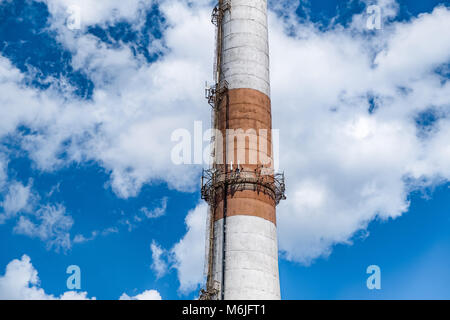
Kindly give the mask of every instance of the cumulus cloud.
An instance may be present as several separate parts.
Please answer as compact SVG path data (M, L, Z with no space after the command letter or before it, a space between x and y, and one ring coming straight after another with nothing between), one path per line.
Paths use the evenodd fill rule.
M159 292L155 290L147 290L135 296L131 297L125 293L123 293L119 299L120 300L162 300L162 298Z
M189 212L185 220L187 228L187 232L183 238L170 250L174 261L173 265L177 270L178 277L180 284L180 292L185 293L195 290L204 279L204 269L206 229L206 220L208 209L208 207L204 202Z
M305 21L300 25L293 15L271 13L270 22L272 95L274 127L281 130L281 167L286 170L288 199L282 202L278 209L279 247L284 258L306 264L330 254L334 245L340 243L351 244L356 234L365 230L372 220L396 219L409 209L408 195L411 191L445 182L450 179L449 154L450 122L447 118L449 111L450 86L445 72L435 72L450 62L450 35L441 33L450 27L450 9L438 6L432 13L421 15L408 21L386 24L383 31L368 35L366 31L353 24L347 29L337 26L324 31ZM179 255L177 265L182 288L189 291L202 281L199 265L191 269L189 260L183 259L183 244L195 234L189 233L171 251ZM395 1L384 1L380 3L391 18L395 16L397 8ZM429 112L437 118L435 123L421 125L419 119ZM200 261L203 248L196 248ZM194 244L204 243L199 235ZM281 4L277 10L284 10Z
M449 180L448 159L448 133L446 116L449 108L450 87L446 78L435 72L438 67L450 61L450 35L441 33L450 27L450 10L439 6L430 14L424 14L407 22L392 23L381 32L371 37L341 28L321 31L311 24L298 25L294 20L281 20L271 16L272 82L272 97L275 127L281 129L281 165L287 171L288 199L280 205L278 219L280 248L286 258L308 264L315 258L328 255L335 243L350 243L355 232L365 229L371 220L395 218L408 210L409 204L407 196L412 190ZM416 121L426 112L437 112L442 118L426 129L429 134L424 138ZM297 32L295 36L288 37L284 34L287 27Z
M5 212L0 214L0 224L4 223L7 220L14 217L16 215L21 212L30 212L33 206L33 202L36 197L31 190L31 183L26 186L19 182L15 181L8 182L8 189L5 195L2 203L0 204L4 211Z
M14 133L19 124L31 128L33 133L20 136L20 143L41 170L51 171L71 162L96 161L111 173L111 186L118 196L125 198L136 196L143 184L153 180L164 181L172 188L185 191L194 190L199 172L190 168L173 165L170 158L171 145L170 138L173 131L179 128L191 128L195 120L207 120L209 111L202 96L204 80L210 78L210 69L208 61L212 62L213 29L209 21L210 10L205 8L195 11L185 3L175 2L162 2L160 7L167 20L168 27L164 33L164 40L170 51L154 63L149 63L134 55L130 47L125 46L113 47L109 46L91 34L75 33L60 25L55 25L59 33L59 40L73 53L72 64L75 69L79 69L94 82L95 90L91 101L81 101L75 98L62 97L54 88L43 91L23 86L24 77L6 58L0 58L0 68L3 80L0 89L1 94L0 102L6 106L0 113L3 117L0 126L0 138ZM189 36L189 42L184 41Z
M13 259L6 267L5 275L0 275L0 300L95 300L95 297L89 298L87 292L77 291L66 291L58 297L48 293L41 287L41 283L39 279L37 270L32 265L30 257L24 254L21 259ZM131 297L124 293L123 293L119 300L161 300L161 296L157 290L147 290L137 295L132 297Z
M41 288L37 270L32 266L30 257L24 254L21 259L17 259L13 260L8 264L4 275L0 275L0 300L53 300L57 299L66 300L90 300L87 297L87 292L80 292L70 291L66 292L59 297L46 293L43 288Z
M207 203L202 203L189 212L185 220L187 232L171 249L167 250L162 248L154 241L151 246L153 262L152 267L159 276L163 276L169 268L173 268L177 270L177 274L180 285L179 290L181 294L187 294L197 289L199 285L203 283L205 276L203 271L205 258L206 220L208 209Z
M0 300L95 300L95 297L89 298L87 292L75 291L66 291L58 297L47 293L45 291L41 286L40 280L38 276L38 271L34 268L28 255L24 255L19 259L15 259L8 263L4 275L0 275ZM121 295L120 300L162 300L161 296L157 290L147 290L132 297L131 297L124 293Z
M413 190L450 180L449 122L448 117L450 90L446 66L450 59L450 10L442 6L427 14L402 22L390 22L397 12L396 1L384 0L379 2L387 16L383 30L371 33L364 30L362 14L347 28L337 25L323 30L308 21L298 22L287 2L280 3L270 17L272 95L274 127L281 130L281 167L286 170L288 197L278 208L278 218L280 249L287 259L307 263L330 253L334 243L350 243L356 232L364 230L373 219L396 218L408 210L408 194ZM191 129L195 119L209 123L209 111L202 98L204 80L211 78L214 31L209 21L210 9L208 0L188 4L182 0L160 1L158 6L168 22L163 33L164 55L151 64L135 54L125 45L109 46L90 34L68 30L64 25L61 12L71 3L47 0L53 17L52 28L57 31L58 39L73 55L73 67L86 73L96 86L91 101L62 96L53 88L43 91L24 86L22 74L6 59L0 57L0 103L5 107L0 110L0 138L14 133L19 125L31 127L30 134L21 136L21 145L41 170L55 170L71 162L96 161L111 174L110 186L118 196L125 198L137 195L143 185L152 181L163 181L178 191L193 191L197 186L198 169L193 167L172 165L170 135L177 128ZM186 242L203 243L205 238L189 232L173 249L183 290L194 287L201 277L195 272L194 259L187 259L183 250ZM85 19L86 24L109 23L110 11L137 24L139 8L136 1L131 1L128 9L116 1L95 3L106 6ZM437 116L436 122L418 126L419 117L430 113ZM196 230L199 211L188 215L188 229ZM25 219L21 228L35 230ZM80 4L88 10L90 2L85 1ZM66 158L59 157L63 150Z
M113 23L122 19L129 20L135 20L140 17L140 14L144 14L144 10L154 3L154 0L129 0L125 2L118 0L97 1L87 0L38 0L46 3L53 18L60 18L65 22L74 13L79 14L79 18L81 21L81 27L84 27L95 24L109 23Z

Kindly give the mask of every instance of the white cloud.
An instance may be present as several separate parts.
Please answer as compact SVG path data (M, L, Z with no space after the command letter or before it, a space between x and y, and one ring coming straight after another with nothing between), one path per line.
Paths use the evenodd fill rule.
M20 259L13 259L6 267L5 275L0 275L0 300L95 300L95 297L89 298L87 292L75 291L66 291L58 297L45 292L41 285L37 270L33 266L30 257L24 254ZM147 290L132 297L131 297L124 293L121 295L120 300L162 300L161 296L157 290Z
M280 249L288 259L308 263L320 256L327 256L335 243L351 243L352 236L358 231L366 228L369 222L377 218L383 219L396 218L409 209L407 197L411 190L437 182L448 181L450 177L448 167L448 120L439 120L429 137L423 138L419 135L415 120L419 115L432 107L448 115L450 91L448 82L442 83L439 75L434 73L435 68L450 61L450 35L441 33L450 27L450 10L440 7L409 22L393 23L371 38L343 28L321 31L308 24L298 25L292 20L288 21L299 36L289 37L285 35L283 22L271 16L272 82L272 97L275 128L281 128L281 167L286 170L288 199L278 207L278 220ZM369 111L369 95L374 97L376 108L371 115Z
M1 204L5 213L0 214L0 224L13 217L20 212L31 212L33 205L33 201L36 197L31 190L31 183L25 187L22 183L16 181L12 181L8 183L8 189Z
M0 177L3 181L0 190L3 200L0 205L3 210L0 214L0 225L9 220L15 221L14 233L38 238L46 243L48 249L54 248L58 252L61 248L65 251L71 248L70 231L73 224L73 220L71 216L66 213L65 207L60 204L53 205L49 204L45 205L40 204L40 195L32 189L32 180L25 186L20 182L13 180L8 180L8 176L6 172L6 166L0 169ZM80 237L75 237L76 242L83 242ZM0 160L0 166L4 164L0 158Z
M0 154L0 190L3 190L8 180L7 167L7 159L5 155L4 154ZM0 64L1 62L1 57L0 59Z
M367 23L369 18L372 22L375 17L374 15L379 13L370 12L370 15L368 14L367 9L368 8L374 5L378 6L381 19L381 26L382 30L387 24L390 20L396 17L399 11L399 5L396 0L376 0L378 1L370 0L363 0L360 2L364 2L366 6L366 10L365 9L363 13L354 15L350 27L352 29L360 31L367 31Z
M404 22L386 23L383 30L368 36L356 22L348 29L339 26L323 31L308 23L298 24L291 14L284 14L284 20L271 13L270 22L272 95L274 127L281 128L281 167L286 170L288 197L278 208L278 219L280 248L288 259L308 263L318 257L329 254L335 243L349 243L356 232L366 228L369 222L377 218L386 219L398 217L408 209L407 196L412 189L450 180L449 119L450 84L433 71L450 59L450 10L442 6L432 12ZM84 70L95 83L93 99L89 102L63 97L52 89L41 91L25 87L22 82L23 76L7 59L0 57L0 104L6 107L0 109L0 138L14 133L19 124L29 126L35 134L22 137L22 146L41 170L56 170L69 162L98 161L111 175L110 185L117 195L125 198L135 196L143 185L152 181L164 181L172 188L182 191L191 191L197 188L198 169L192 167L172 165L170 159L170 133L179 128L191 128L195 119L208 123L209 111L202 97L204 80L211 79L214 33L209 21L210 9L206 1L187 5L184 1L166 0L159 3L169 26L164 32L165 55L151 64L133 56L128 47L112 48L100 42L94 36L70 31L56 18L52 22L60 40L73 54L73 66ZM195 264L186 257L183 248L187 242L204 243L204 238L191 231L174 248L182 290L190 290L201 278ZM137 22L135 0L126 9L113 0L103 12L93 12L87 23L105 23L112 8L117 8L120 16ZM419 134L415 121L418 115L432 108L443 114L424 138ZM395 2L386 0L379 3L386 8L388 17L395 16L397 8ZM377 108L369 115L369 96L373 97ZM200 227L200 222L187 221L190 231ZM284 2L276 9L282 13L288 13ZM24 230L34 228L26 221L22 221ZM67 155L66 161L57 156L64 150Z
M100 231L95 230L91 232L90 236L85 236L82 234L78 234L73 238L73 242L74 244L83 243L89 242L94 240L99 236L107 236L114 233L118 233L119 229L116 227L109 227L100 232Z
M86 292L68 291L67 291L59 297L59 300L96 300L96 298L95 297L91 299L87 297L88 293Z
M74 237L73 242L74 243L85 243L91 241L93 241L98 236L98 232L96 231L92 231L91 234L91 236L87 237L81 234L78 234Z
M142 14L143 14L142 10L147 8L156 1L150 0L130 0L126 1L116 0L99 0L95 1L91 0L40 0L48 5L50 12L54 18L56 17L65 22L70 15L69 8L74 7L79 8L81 22L81 26L84 27L95 24L102 24L108 22L113 23L122 19L129 20L134 20Z
M181 286L179 288L181 293L187 293L197 289L198 285L204 281L204 276L205 242L206 220L208 209L206 204L202 203L188 213L185 221L187 228L187 232L183 238L170 250L173 260L173 267L177 269L178 278Z
M79 292L69 291L64 293L58 298L50 294L45 293L44 289L40 287L40 282L37 271L31 263L31 259L26 255L23 255L20 260L17 259L13 260L7 265L5 274L2 277L0 274L0 300L52 300L56 299L67 300L87 300L87 292Z
M288 201L283 201L278 210L279 242L284 257L307 264L318 257L330 254L334 243L350 243L355 233L366 228L369 222L377 218L383 219L396 218L408 210L407 194L413 189L424 186L423 179L434 182L437 175L449 179L448 161L450 149L446 148L450 130L446 121L440 121L436 136L424 141L417 134L415 117L432 105L439 108L448 108L449 87L440 83L439 76L433 73L433 68L449 60L448 35L442 37L428 48L417 50L421 54L402 67L409 50L420 47L439 30L447 30L450 11L440 7L431 14L424 15L412 21L385 26L385 32L370 38L363 34L354 32L355 25L347 30L342 28L320 31L310 24L299 25L289 17L283 21L271 14L272 91L274 126L281 129L282 166L286 170L288 187ZM187 217L188 232L182 240L170 250L174 258L182 292L193 291L203 280L202 267L204 252L204 224L206 213L206 204L193 211ZM369 95L373 95L377 106L373 114L369 113ZM293 26L299 36L286 36L286 24ZM392 1L385 1L383 6L391 8L390 16L395 15L396 7ZM413 178L412 182L405 182L408 177ZM198 259L189 259L193 253ZM407 88L407 94L400 88ZM380 47L385 48L377 53Z
M169 198L165 197L161 199L161 203L160 206L150 210L146 207L141 208L141 212L146 218L151 219L155 219L160 217L166 214L168 199Z
M71 216L66 214L66 208L59 204L57 205L49 205L41 207L35 214L34 217L35 223L28 216L21 216L17 224L14 228L15 233L32 237L36 237L46 242L48 248L54 248L57 252L60 249L67 250L71 248L71 241L69 232L73 224L73 220Z
M132 297L129 296L125 293L123 293L119 299L120 300L162 300L162 298L159 292L155 290L147 290L143 292L142 293Z
M22 86L23 75L4 58L0 58L0 69L4 81L0 81L1 104L6 106L0 113L0 138L13 133L19 124L33 129L33 134L22 136L21 145L35 162L39 169L49 171L56 170L72 161L80 162L94 160L111 173L110 185L119 196L125 198L136 196L143 184L153 180L161 180L168 183L169 187L185 191L192 191L197 185L198 172L191 168L172 165L170 157L171 143L171 133L178 128L191 128L195 120L207 120L209 111L203 97L204 80L210 79L210 69L208 61L212 62L213 28L209 21L210 10L205 8L194 11L185 4L170 1L161 7L166 15L169 26L164 39L170 50L163 58L151 64L133 56L131 49L125 46L118 48L109 47L92 35L74 33L56 24L60 40L73 52L72 66L79 68L91 78L95 85L93 100L88 102L64 98L52 89L42 91ZM61 159L60 154L64 151L67 158ZM184 39L189 35L190 41L185 43Z
M110 227L103 230L101 234L104 236L111 234L118 233L119 231L117 227Z
M163 258L163 254L164 256L165 252L154 240L151 245L152 259L152 263L151 268L156 272L157 276L157 278L161 278L163 276L167 273L168 265L164 259Z
M205 241L206 237L206 222L208 207L206 203L202 203L189 212L185 220L187 230L185 235L169 250L161 248L154 240L151 245L152 257L152 268L157 274L158 278L163 276L172 268L176 269L179 282L179 292L182 294L187 294L197 289L199 285L203 283L205 279L204 268L206 245Z

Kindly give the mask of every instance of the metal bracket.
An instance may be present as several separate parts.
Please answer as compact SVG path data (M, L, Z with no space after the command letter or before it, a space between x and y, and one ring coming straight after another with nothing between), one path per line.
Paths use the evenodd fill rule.
M228 83L224 80L217 84L212 87L207 85L206 83L205 92L205 97L208 101L208 102L213 109L218 109L218 107L223 96L226 92L228 89Z
M208 300L217 300L218 295L220 291L220 284L218 281L214 281L214 283L212 287L200 290L200 295L199 300L207 301Z
M229 10L231 10L231 5L229 0L225 0L224 2L222 1L219 1L219 2L213 10L212 14L211 21L215 26L218 26L221 22L223 18L224 13Z

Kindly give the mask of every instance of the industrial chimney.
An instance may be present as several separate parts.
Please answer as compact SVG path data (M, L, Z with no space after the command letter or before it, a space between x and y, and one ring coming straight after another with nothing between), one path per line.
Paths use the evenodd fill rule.
M207 288L201 292L201 299L210 300L275 300L280 298L276 220L276 206L285 196L284 174L274 173L269 67L268 25L267 20L267 0L220 0L213 12L212 21L216 26L216 61L214 69L215 86L206 89L207 98L213 109L212 125L216 132L213 138L212 164L210 169L204 171L202 179L202 196L209 204L210 211L208 224L207 259Z

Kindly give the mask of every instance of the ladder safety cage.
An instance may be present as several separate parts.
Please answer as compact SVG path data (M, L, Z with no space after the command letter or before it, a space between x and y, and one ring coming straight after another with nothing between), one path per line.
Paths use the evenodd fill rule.
M217 175L215 167L216 161L215 148L211 151L212 163L212 169L204 170L202 176L202 187L201 194L203 199L209 203L209 214L207 226L209 235L209 240L206 246L207 254L207 279L206 288L200 291L200 300L215 300L219 298L220 291L223 291L223 284L218 282L213 279L213 269L214 239L215 230L214 229L214 217L216 196L214 187L216 184L215 179ZM223 79L221 67L222 61L222 52L223 32L222 23L225 12L231 9L231 5L229 0L219 0L212 13L211 21L216 27L216 44L214 70L214 78L215 84L211 87L206 84L205 93L205 97L210 105L213 109L211 122L213 130L218 128L217 115L222 99L226 95L228 88L228 83ZM212 146L216 143L214 134L211 138Z
M217 27L221 24L225 11L230 10L231 8L230 0L222 0L224 1L219 1L219 3L214 7L211 18L211 22Z
M212 162L210 169L203 169L201 180L201 198L209 204L209 209L207 225L206 263L207 280L205 289L200 290L199 300L216 300L224 297L225 278L222 274L222 283L214 279L213 271L213 256L216 249L214 241L215 231L215 213L218 201L222 200L226 201L227 195L234 196L236 192L250 190L266 194L273 199L277 206L281 200L286 199L285 190L285 178L284 173L275 173L273 169L257 166L254 170L242 168L239 163L235 169L231 164L231 171L227 165L218 165L216 161L215 147L211 152ZM222 70L223 20L226 12L231 10L230 0L219 0L212 13L211 21L216 27L216 44L214 70L214 85L210 86L206 82L205 91L205 97L212 109L211 121L213 129L219 129L218 114L224 98L228 93L228 83L223 78ZM223 227L223 254L225 254L225 244L226 226L225 221ZM211 144L215 146L217 142L214 135L211 138ZM223 264L222 273L226 269ZM227 218L224 212L224 220Z
M228 82L224 80L223 80L213 86L209 86L206 82L205 91L205 98L207 99L208 103L214 110L218 111L221 102L228 89Z
M285 189L285 178L284 173L266 174L262 174L262 167L259 167L254 170L246 170L238 167L235 170L225 173L216 169L203 169L201 193L202 199L209 203L211 206L215 206L216 202L217 190L223 189L227 184L231 197L237 192L246 190L250 190L266 194L272 198L278 206L281 200L286 200Z

